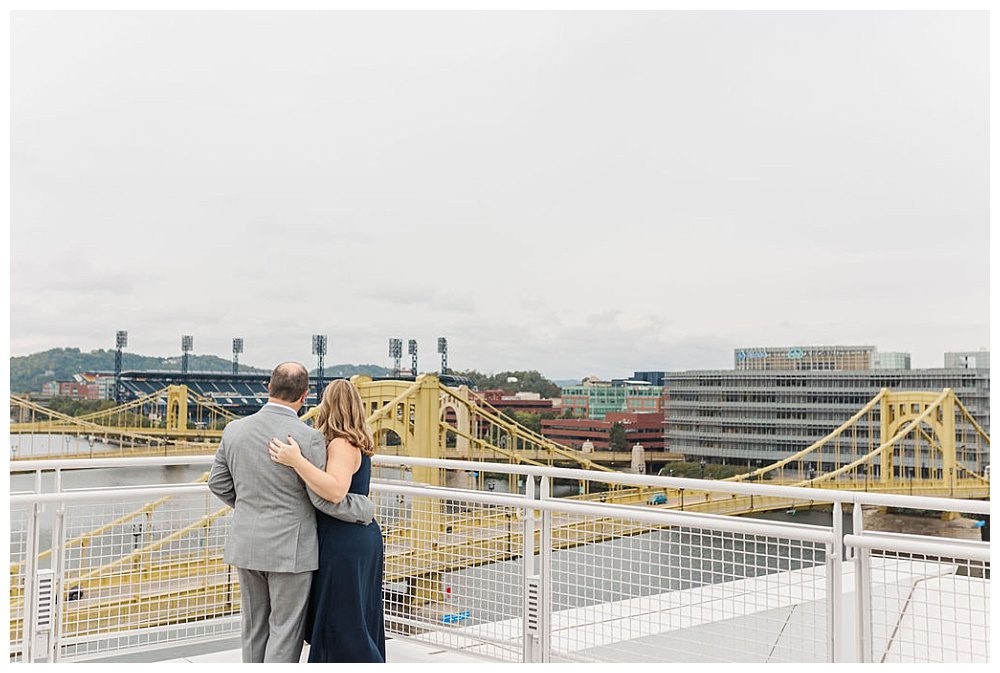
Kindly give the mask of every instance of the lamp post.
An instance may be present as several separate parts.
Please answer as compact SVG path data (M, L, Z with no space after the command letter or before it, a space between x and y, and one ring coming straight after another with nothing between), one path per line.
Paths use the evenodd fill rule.
M238 375L239 365L239 354L244 352L244 338L233 338L232 342L233 364L233 375Z
M123 349L127 346L128 336L128 332L120 329L116 334L116 345L114 375L114 398L116 405L120 405L122 401L121 376L123 355Z
M705 479L705 472L707 461L703 457L700 462L701 472L701 479Z

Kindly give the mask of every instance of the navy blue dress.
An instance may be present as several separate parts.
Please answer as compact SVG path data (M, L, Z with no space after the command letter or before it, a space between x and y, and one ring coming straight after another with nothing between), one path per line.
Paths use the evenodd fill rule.
M377 520L366 526L341 521L316 511L319 554L319 565L313 576L306 628L306 639L310 644L308 662L385 662L385 643L382 589L384 559L382 533ZM371 459L363 453L360 467L353 476L348 492L367 496L369 491Z

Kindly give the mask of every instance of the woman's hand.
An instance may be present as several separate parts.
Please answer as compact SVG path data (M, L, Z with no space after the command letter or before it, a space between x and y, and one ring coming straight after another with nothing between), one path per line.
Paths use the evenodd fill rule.
M268 445L268 449L271 459L276 462L294 468L303 458L300 448L295 439L291 436L287 436L289 443L282 442L276 438L273 438Z

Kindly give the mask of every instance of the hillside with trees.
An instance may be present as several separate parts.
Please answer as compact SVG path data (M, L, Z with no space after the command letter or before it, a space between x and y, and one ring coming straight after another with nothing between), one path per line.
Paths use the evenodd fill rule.
M478 390L501 389L511 392L534 392L539 394L544 398L560 397L560 387L537 371L505 371L490 375L474 370L461 371L455 370L450 373L471 379ZM516 382L508 382L508 378L516 378Z

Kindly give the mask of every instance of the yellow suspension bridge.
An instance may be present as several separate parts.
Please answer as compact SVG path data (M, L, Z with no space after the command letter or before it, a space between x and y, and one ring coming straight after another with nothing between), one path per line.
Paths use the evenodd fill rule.
M733 477L729 481L962 498L989 498L989 481L982 470L989 451L989 437L950 388L936 392L882 391L837 429L800 451L767 466ZM105 632L138 624L157 614L157 623L167 624L237 612L239 603L235 577L221 559L221 546L202 544L195 555L173 551L185 538L209 539L209 531L229 510L208 498L201 514L155 540L144 534L142 545L113 559L82 563L68 574L61 586L85 599L65 602L63 633L68 636ZM361 376L353 378L366 405L379 453L442 459L450 458L540 466L565 465L604 472L611 471L576 450L558 444L522 426L462 388L445 387L434 375L423 375L415 381L375 381ZM17 397L11 397L12 459L213 453L222 428L234 415L182 386L172 386L119 407L79 417L66 416ZM442 501L420 497L410 503L408 519L385 523L386 583L406 582L407 600L414 607L441 601L443 573L523 556L527 544L514 520L517 512L505 507L482 507L469 512L448 512ZM641 487L590 492L585 483L576 499L736 515L789 507L788 498L720 494L687 489ZM553 523L553 544L561 549L651 530L644 524L601 525L601 521L556 514ZM151 519L160 508L169 508L172 499L165 496L67 541L66 547L84 550L102 536ZM11 636L22 627L23 586L16 580L23 569L19 562L11 565ZM412 467L413 482L445 487L454 471L428 467ZM511 474L511 492L518 487ZM308 423L315 411L302 416Z

